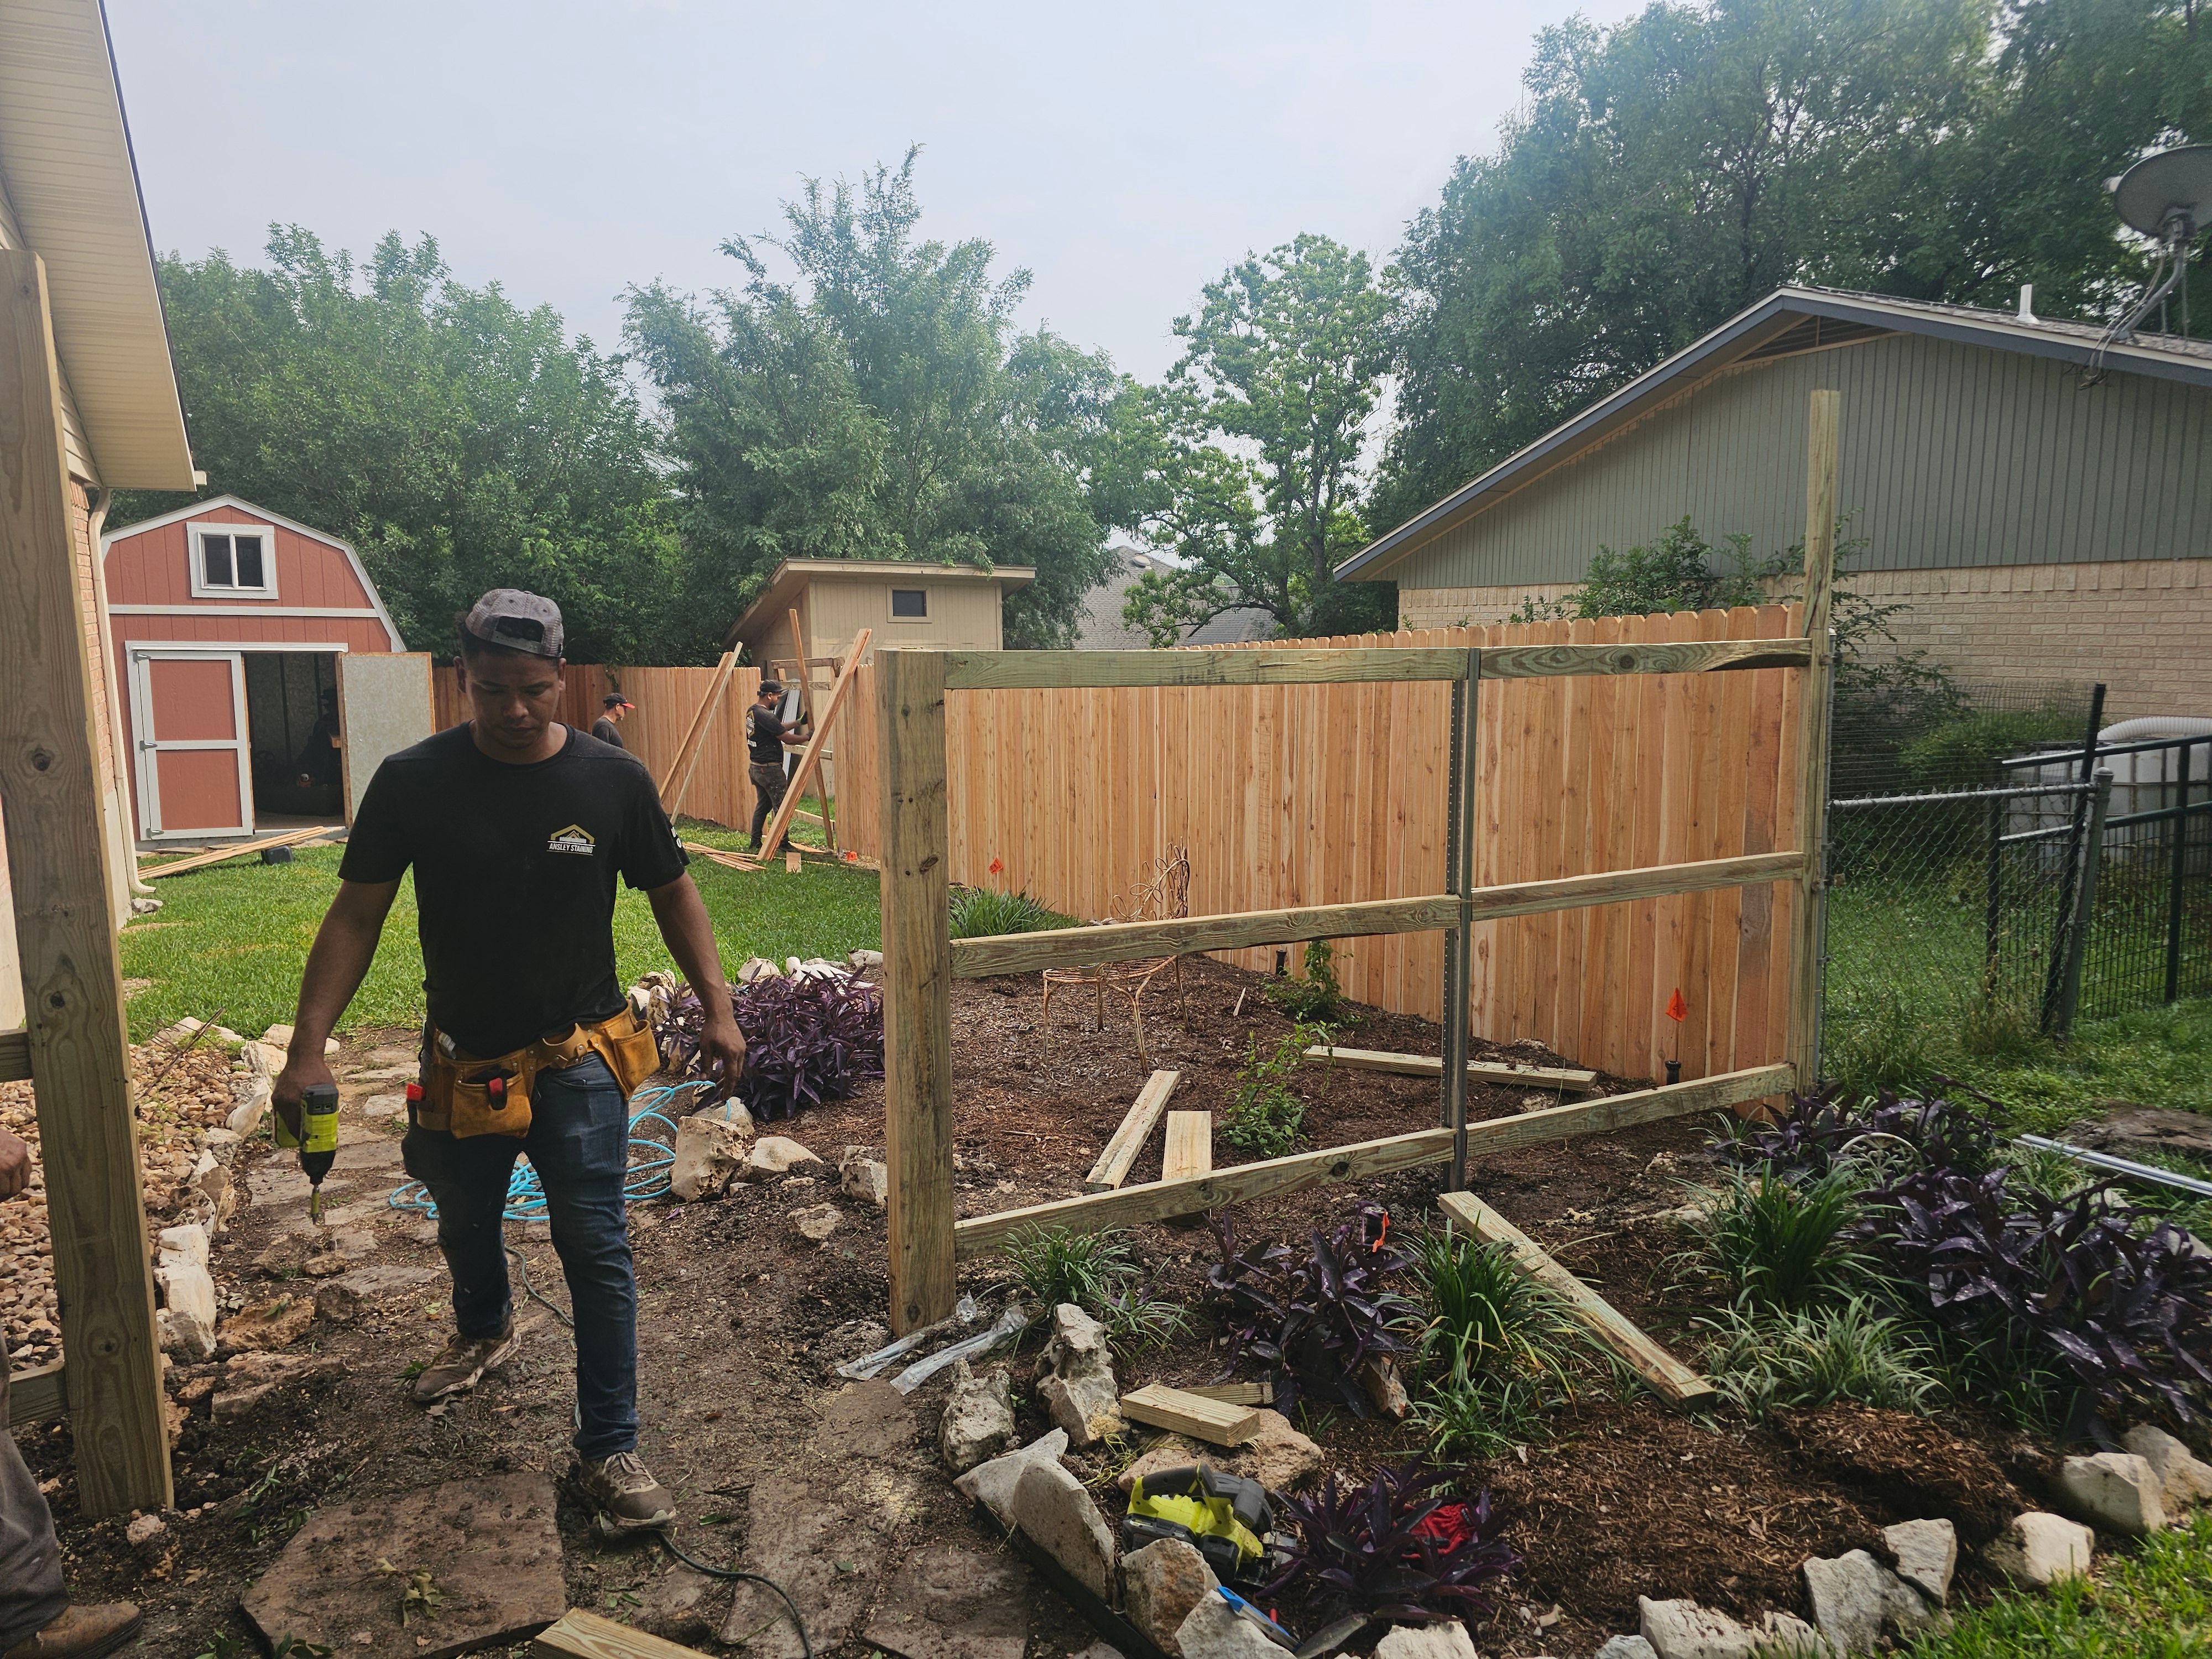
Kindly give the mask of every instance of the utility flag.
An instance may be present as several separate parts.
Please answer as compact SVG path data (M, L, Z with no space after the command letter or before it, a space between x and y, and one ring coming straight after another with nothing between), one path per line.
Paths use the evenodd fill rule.
M1679 1024L1686 1019L1686 1006L1679 987L1674 989L1664 1011L1667 1018Z

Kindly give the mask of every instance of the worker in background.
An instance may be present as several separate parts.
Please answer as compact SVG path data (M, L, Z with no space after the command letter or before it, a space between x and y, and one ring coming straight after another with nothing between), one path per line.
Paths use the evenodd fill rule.
M650 777L641 763L556 721L562 705L562 623L556 605L540 596L503 588L485 594L460 623L459 676L473 718L382 761L361 802L340 869L340 884L307 963L289 1059L272 1091L276 1110L295 1114L307 1086L332 1082L324 1043L368 971L402 876L412 866L428 1012L421 1090L411 1091L403 1163L437 1205L438 1241L452 1277L456 1333L413 1382L413 1398L425 1406L471 1388L517 1349L502 1217L516 1156L526 1153L542 1186L574 1312L578 1416L575 1482L580 1495L615 1529L648 1530L672 1519L674 1502L637 1456L636 1292L624 1197L629 1144L628 1097L659 1064L650 1032L641 1030L618 981L611 931L617 876L646 894L664 943L704 1007L702 1065L734 1079L744 1056L708 919Z
M64 1591L61 1554L49 1507L9 1430L6 1379L10 1374L3 1332L0 1332L0 1654L6 1659L93 1659L113 1652L136 1634L142 1624L138 1608L130 1603L71 1604ZM30 1183L32 1158L27 1142L0 1129L0 1200L20 1195Z
M337 690L325 688L319 696L319 713L296 763L298 786L303 789L338 783L342 779L342 741Z
M594 722L592 731L592 737L619 750L627 749L617 728L635 706L618 692L610 692L603 697L603 713Z
M787 725L777 713L785 688L771 678L760 683L756 703L747 713L749 777L757 795L750 833L750 849L760 854L764 826L783 801L787 782L784 764L784 749L805 744L805 720ZM782 848L769 849L766 856L775 856Z

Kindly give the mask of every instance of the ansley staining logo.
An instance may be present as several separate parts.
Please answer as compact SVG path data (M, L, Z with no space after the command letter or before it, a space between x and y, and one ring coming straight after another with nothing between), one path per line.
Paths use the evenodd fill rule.
M580 825L573 823L555 832L548 841L547 850L551 853L592 856L595 851L595 838Z

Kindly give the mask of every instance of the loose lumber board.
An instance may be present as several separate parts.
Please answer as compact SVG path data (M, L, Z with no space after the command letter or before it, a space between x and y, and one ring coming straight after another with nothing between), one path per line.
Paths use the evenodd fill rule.
M1454 1131L1436 1128L1236 1166L1185 1181L1151 1182L961 1220L952 1229L956 1255L966 1260L995 1249L1012 1234L1041 1224L1087 1231L1131 1226L1321 1186L1449 1160ZM1468 1124L1468 1152L1479 1156L1714 1109L1788 1092L1796 1085L1794 1068L1784 1063L1745 1069L1717 1076Z
M142 879L151 880L204 867L271 848L295 846L321 836L342 834L345 826L334 824L293 830L202 852L149 869L142 868L137 872Z
M1480 674L1482 679L1687 673L1809 666L1814 658L1808 641L1778 638L1775 640L1709 641L1633 644L1580 643L1492 647L1480 651Z
M765 852L781 846L810 778L817 769L838 711L854 678L860 660L871 641L872 629L860 628L848 650L823 707L814 720L813 731L787 783L784 798L763 834L762 846ZM936 717L940 735L944 723L941 702Z
M1261 1407L1227 1402L1156 1382L1121 1397L1121 1413L1130 1419L1227 1447L1244 1444L1259 1433Z
M1072 966L1299 941L1428 931L1459 926L1462 901L1453 894L1108 925L952 941L954 973L963 978L1034 972L1047 967ZM1467 906L1474 922L1800 877L1806 865L1801 853L1792 850L1480 888L1470 894Z
M1209 1110L1168 1112L1163 1160L1163 1182L1171 1182L1204 1176L1212 1168L1212 1113Z
M1353 1070L1379 1071L1412 1076L1441 1076L1443 1062L1440 1057L1317 1045L1307 1048L1303 1054L1307 1060L1326 1061ZM1586 1091L1595 1085L1598 1073L1589 1069L1538 1066L1504 1062L1471 1060L1466 1062L1467 1076L1481 1080L1537 1085Z
M664 811L674 817L689 787L699 755L735 669L737 652L726 652L718 664L714 678L696 709L666 775L660 781L659 792Z
M0 1083L27 1079L32 1076L27 1030L0 1032Z
M1443 1194L1439 1201L1446 1214L1482 1243L1504 1246L1518 1271L1559 1296L1571 1313L1673 1404L1692 1403L1711 1397L1717 1392L1704 1378L1676 1359L1502 1216L1468 1192Z
M173 1507L173 1497L124 1001L110 896L115 891L97 763L102 732L91 701L95 669L76 587L72 496L63 445L59 377L43 261L32 251L0 249L0 778L20 975L29 1018L30 1052L64 1349L70 1358L78 1507L88 1516Z
M1185 1386L1182 1392L1232 1405L1267 1407L1273 1404L1273 1389L1271 1382L1263 1381Z
M64 1361L53 1361L43 1365L14 1371L7 1379L6 1419L12 1427L20 1428L27 1424L65 1414L68 1408Z
M582 1609L572 1609L534 1638L531 1650L534 1659L701 1659L700 1652Z
M1086 1193L1109 1190L1121 1187L1181 1079L1178 1071L1154 1070L1090 1172L1085 1184Z
M1797 739L1797 837L1802 846L1824 848L1829 788L1830 690L1833 678L1832 613L1839 457L1839 393L1834 390L1814 390L1809 397L1804 611L1808 643L1818 651L1816 669L1802 685ZM1801 872L1790 943L1790 993L1787 1054L1808 1079L1818 1073L1825 869L1817 857Z
M987 690L1089 687L1220 686L1382 681L1465 680L1471 654L1466 649L1358 647L1239 650L945 652L948 690Z

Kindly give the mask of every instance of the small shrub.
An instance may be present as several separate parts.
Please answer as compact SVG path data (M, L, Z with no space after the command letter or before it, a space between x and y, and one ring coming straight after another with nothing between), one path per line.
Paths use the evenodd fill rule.
M1882 1408L1921 1412L1942 1391L1934 1354L1895 1318L1879 1316L1869 1298L1854 1297L1834 1307L1799 1313L1749 1315L1735 1309L1704 1323L1717 1337L1705 1359L1706 1375L1721 1394L1753 1419L1763 1420L1779 1410L1850 1401Z
M1441 1462L1495 1456L1542 1437L1549 1413L1561 1403L1559 1394L1543 1376L1483 1372L1463 1376L1447 1373L1429 1381L1413 1403L1410 1419L1427 1441L1430 1455Z
M881 994L878 988L850 975L769 976L732 991L732 1012L747 1045L743 1075L721 1080L708 1102L736 1097L759 1121L793 1118L802 1108L849 1097L861 1080L883 1077L884 1025ZM703 1018L698 995L686 986L674 999L657 1031L665 1071L679 1078L696 1069Z
M1263 1158L1283 1156L1296 1147L1306 1104L1289 1090L1288 1081L1304 1065L1304 1048L1326 1036L1326 1030L1301 1024L1280 1040L1271 1055L1261 1055L1256 1035L1248 1038L1248 1058L1239 1073L1233 1094L1223 1113L1221 1133L1224 1141Z
M1223 1304L1230 1368L1252 1366L1273 1378L1275 1409L1288 1413L1302 1394L1367 1417L1372 1409L1357 1374L1367 1359L1402 1351L1392 1328L1419 1314L1415 1305L1383 1282L1406 1271L1411 1258L1387 1243L1387 1214L1378 1206L1367 1203L1327 1236L1316 1228L1304 1255L1281 1244L1260 1245L1238 1252L1225 1214L1216 1220L1223 1259L1209 1271L1208 1284Z
M1379 1471L1367 1485L1340 1491L1334 1474L1317 1492L1284 1498L1277 1520L1296 1529L1297 1541L1284 1570L1261 1593L1306 1603L1322 1618L1350 1611L1394 1622L1473 1621L1494 1611L1492 1595L1519 1561L1498 1537L1503 1526L1491 1512L1486 1492L1470 1503L1445 1494L1449 1475L1418 1463Z
M1037 1226L1012 1234L1001 1248L1027 1302L1036 1311L1038 1323L1048 1320L1055 1306L1072 1303L1099 1320L1116 1345L1146 1347L1165 1343L1188 1327L1188 1316L1179 1306L1153 1298L1144 1283L1142 1269L1133 1258L1127 1234L1117 1231L1079 1232L1062 1226Z
M1343 999L1334 966L1334 947L1328 940L1317 939L1308 942L1303 955L1304 979L1285 976L1267 981L1262 991L1279 1011L1296 1022L1325 1026L1334 1019L1341 1009Z
M1929 789L1972 788L1987 785L1993 776L1995 762L2048 749L2057 743L2078 746L2083 736L2083 718L2054 702L2037 710L1989 710L1962 714L1939 725L1900 749L1899 763L1913 783Z
M1980 1170L1996 1161L2001 1134L1986 1097L1936 1079L1936 1088L1925 1097L1901 1097L1884 1091L1870 1099L1854 1098L1837 1086L1814 1095L1792 1097L1788 1110L1772 1120L1724 1120L1708 1144L1723 1160L1741 1168L1757 1168L1785 1178L1822 1177L1847 1164L1877 1168L1885 1164L1936 1165Z
M952 939L965 939L1053 930L1074 925L1071 919L1057 914L1024 891L1010 893L980 888L961 887L953 890L950 897L949 933Z
M1795 1313L1849 1293L1873 1275L1873 1260L1851 1243L1850 1231L1860 1217L1855 1174L1846 1168L1814 1180L1790 1182L1764 1168L1754 1173L1732 1170L1701 1223L1698 1256L1705 1267L1729 1285L1735 1301L1752 1310Z
M1419 1352L1425 1364L1448 1376L1550 1376L1565 1389L1571 1364L1585 1346L1577 1326L1552 1292L1516 1269L1504 1247L1480 1243L1449 1228L1426 1235L1416 1245L1413 1274L1430 1316L1421 1333Z

